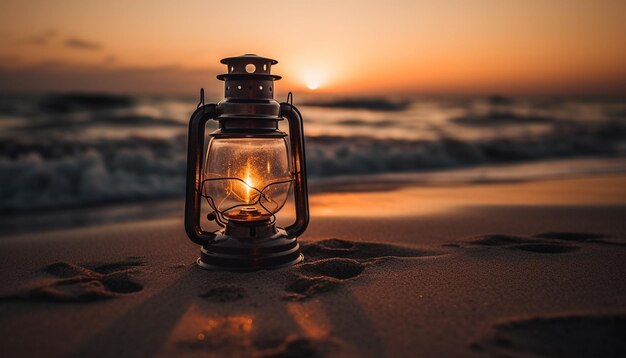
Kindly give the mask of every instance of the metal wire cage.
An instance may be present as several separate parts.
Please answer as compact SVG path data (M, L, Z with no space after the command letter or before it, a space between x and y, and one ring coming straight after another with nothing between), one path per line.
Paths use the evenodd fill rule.
M209 213L209 219L213 219L218 225L225 227L229 220L244 221L267 220L272 224L276 221L275 213L281 210L288 198L294 179L288 154L288 145L284 138L217 138L210 141L207 150L201 190L201 194L213 212Z

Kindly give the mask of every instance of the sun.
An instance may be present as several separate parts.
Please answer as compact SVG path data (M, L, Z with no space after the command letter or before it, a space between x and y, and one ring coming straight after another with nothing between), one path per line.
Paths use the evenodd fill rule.
M304 81L306 85L306 87L310 90L315 90L319 88L322 82L322 77L320 73L314 72L308 72L304 77Z
M307 88L311 90L315 90L320 86L319 81L312 80L308 80L306 83Z

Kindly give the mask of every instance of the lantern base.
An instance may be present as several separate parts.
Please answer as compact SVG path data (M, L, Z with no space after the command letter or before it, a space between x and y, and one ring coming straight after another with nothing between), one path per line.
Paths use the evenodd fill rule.
M266 238L250 240L248 239L241 239L223 235L214 243L210 245L206 245L201 248L201 255L197 262L201 268L211 270L244 271L252 271L268 269L274 269L294 265L302 261L304 257L301 253L300 247L296 238L288 238L281 229L275 235Z

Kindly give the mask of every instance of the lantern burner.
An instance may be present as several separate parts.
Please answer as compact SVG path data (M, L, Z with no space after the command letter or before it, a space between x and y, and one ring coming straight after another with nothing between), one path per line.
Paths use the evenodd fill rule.
M238 221L247 221L245 222L254 221L262 221L269 220L273 216L267 213L263 213L256 208L252 207L245 207L237 210L232 210L224 214L229 220Z

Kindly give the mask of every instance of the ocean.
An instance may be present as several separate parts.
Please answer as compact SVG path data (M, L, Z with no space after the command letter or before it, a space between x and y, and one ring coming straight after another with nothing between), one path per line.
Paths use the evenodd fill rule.
M451 182L503 180L529 180L534 178L622 172L626 171L626 102L622 99L600 98L471 96L421 96L399 100L381 97L321 99L309 96L301 100L297 95L295 103L304 116L308 173L313 191L340 183L343 191L380 179L390 181L421 181L433 184ZM197 105L197 98L181 96L135 96L77 93L33 95L0 94L0 212L11 213L83 208L89 206L183 197L185 184L187 120Z

